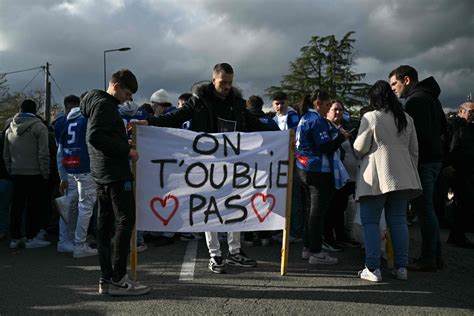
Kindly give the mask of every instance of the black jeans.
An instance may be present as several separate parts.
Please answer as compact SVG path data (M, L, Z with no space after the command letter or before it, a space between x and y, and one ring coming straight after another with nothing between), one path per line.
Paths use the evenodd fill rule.
M465 233L472 230L474 215L473 209L474 185L474 171L465 168L461 171L456 171L455 180L453 184L453 188L455 201L455 206L453 214L453 224L451 228L451 237L458 241L462 241L466 238Z
M22 225L23 213L26 207L26 235L27 239L35 238L40 229L40 224L44 215L44 205L43 201L44 189L46 181L41 175L13 175L13 197L10 218L10 234L12 239L18 239L22 237Z
M331 201L334 195L335 189L334 177L332 173L322 173L299 170L299 174L303 183L303 187L305 206L306 219L304 227L303 239L304 245L312 253L317 253L321 252L322 246L322 237L324 226L324 218L331 204Z
M347 182L340 190L336 190L326 217L324 231L324 236L326 241L341 240L346 239L345 226L345 212L347 208L348 204L349 196L354 194L355 190L355 182Z
M109 279L111 278L115 281L119 281L126 273L131 235L135 222L135 203L131 181L120 181L105 185L98 184L97 191L98 210L97 225L97 240L100 265L103 278ZM114 228L115 223L114 245L113 254L114 260L112 268L111 245L111 240Z

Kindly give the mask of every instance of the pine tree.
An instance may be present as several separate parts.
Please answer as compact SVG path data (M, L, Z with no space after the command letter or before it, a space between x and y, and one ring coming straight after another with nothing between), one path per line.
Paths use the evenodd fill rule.
M360 81L365 77L365 73L356 73L353 68L353 46L356 40L352 38L353 32L349 32L339 41L332 35L323 37L313 36L307 45L300 49L301 55L294 62L290 62L290 73L284 76L280 83L280 86L273 86L265 90L269 96L278 91L283 91L287 93L291 102L294 104L300 101L304 95L311 94L317 89L321 89L327 91L333 98L342 100L348 108L357 105L362 105L365 101L369 85Z

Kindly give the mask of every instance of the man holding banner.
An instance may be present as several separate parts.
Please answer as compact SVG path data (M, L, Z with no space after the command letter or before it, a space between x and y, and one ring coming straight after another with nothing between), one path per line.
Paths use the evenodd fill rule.
M91 175L97 184L98 218L97 225L97 235L99 259L102 275L99 281L99 294L105 294L131 296L147 294L151 289L147 286L138 284L129 278L126 270L132 232L135 222L135 204L132 186L133 177L130 166L129 158L133 161L138 161L138 153L128 142L128 137L119 113L119 104L129 100L133 93L137 92L138 84L135 76L129 69L121 69L113 74L106 92L98 90L89 91L82 100L80 106L82 114L88 118L87 132L86 136L90 160ZM113 266L112 259L111 238L115 222L115 229L113 251Z
M263 131L269 130L268 126L257 119L246 109L246 103L239 90L232 86L234 74L233 68L227 62L214 65L211 82L193 86L193 97L182 107L175 112L157 117L151 117L137 124L142 125L149 125L180 128L184 122L192 120L192 130L197 132L214 133L233 132L238 131L242 132ZM209 268L213 273L225 273L225 264L244 267L253 267L257 265L256 261L251 259L241 250L240 237L240 232L228 232L228 238L229 254L225 260L223 259L218 238L218 232L205 232L206 240L210 255Z

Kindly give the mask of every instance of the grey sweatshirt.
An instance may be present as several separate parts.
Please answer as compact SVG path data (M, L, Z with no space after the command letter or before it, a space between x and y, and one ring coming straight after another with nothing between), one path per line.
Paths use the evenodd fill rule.
M50 163L48 139L48 130L41 120L33 114L20 112L15 115L9 127L6 131L3 155L7 171L10 175L42 175L44 179L48 179L50 172Z

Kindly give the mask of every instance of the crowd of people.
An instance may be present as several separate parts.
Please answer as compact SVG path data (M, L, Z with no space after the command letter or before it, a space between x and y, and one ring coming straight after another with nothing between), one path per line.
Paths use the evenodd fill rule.
M394 260L394 277L405 281L408 277L408 270L433 272L444 267L435 197L440 191L445 202L449 188L454 192L455 202L449 242L467 248L474 248L465 235L474 226L471 198L474 193L474 102L461 103L457 117L447 120L438 98L441 90L433 76L420 81L414 67L403 65L388 74L388 81L378 80L368 91L369 105L361 110L360 127L349 130L350 116L343 102L321 89L302 97L301 101L290 107L287 95L282 90L272 95L273 116L263 112L264 101L258 95L243 99L241 91L234 86L234 70L228 63L219 63L213 68L211 81L194 84L191 93L180 94L176 108L166 90L160 89L151 95L150 102L139 106L133 102L132 95L138 91L138 82L131 70L123 69L112 74L107 91L91 90L79 97L71 95L64 99L65 112L57 117L51 127L37 115L35 101L23 100L18 113L7 122L1 136L2 156L0 174L0 239L10 238L10 249L50 247L52 241L47 235L58 235L57 252L71 253L74 258L98 256L100 265L99 293L114 295L143 295L151 289L130 279L127 273L127 261L135 218L135 202L131 162L140 159L129 128L132 124L179 128L208 133L295 130L295 161L290 232L290 242L303 242L302 258L312 265L338 265L337 253L348 247L361 247L345 224L351 215L345 213L352 196L358 204L364 234L365 266L358 274L360 278L374 282L382 281L379 222L384 211L393 244ZM256 267L258 262L242 251L242 245L265 245L282 240L281 232L228 232L224 238L215 232L203 232L210 255L208 267L212 273L224 273L227 266ZM189 240L204 238L201 234L177 234L139 231L137 235L137 252L147 251L147 242L153 241L159 246L170 244L176 239ZM409 208L415 210L419 221L422 239L421 254L411 262L408 257L408 243L407 212ZM65 196L65 207L54 207L53 201L60 196ZM225 256L221 249L221 240L228 243L228 252Z

